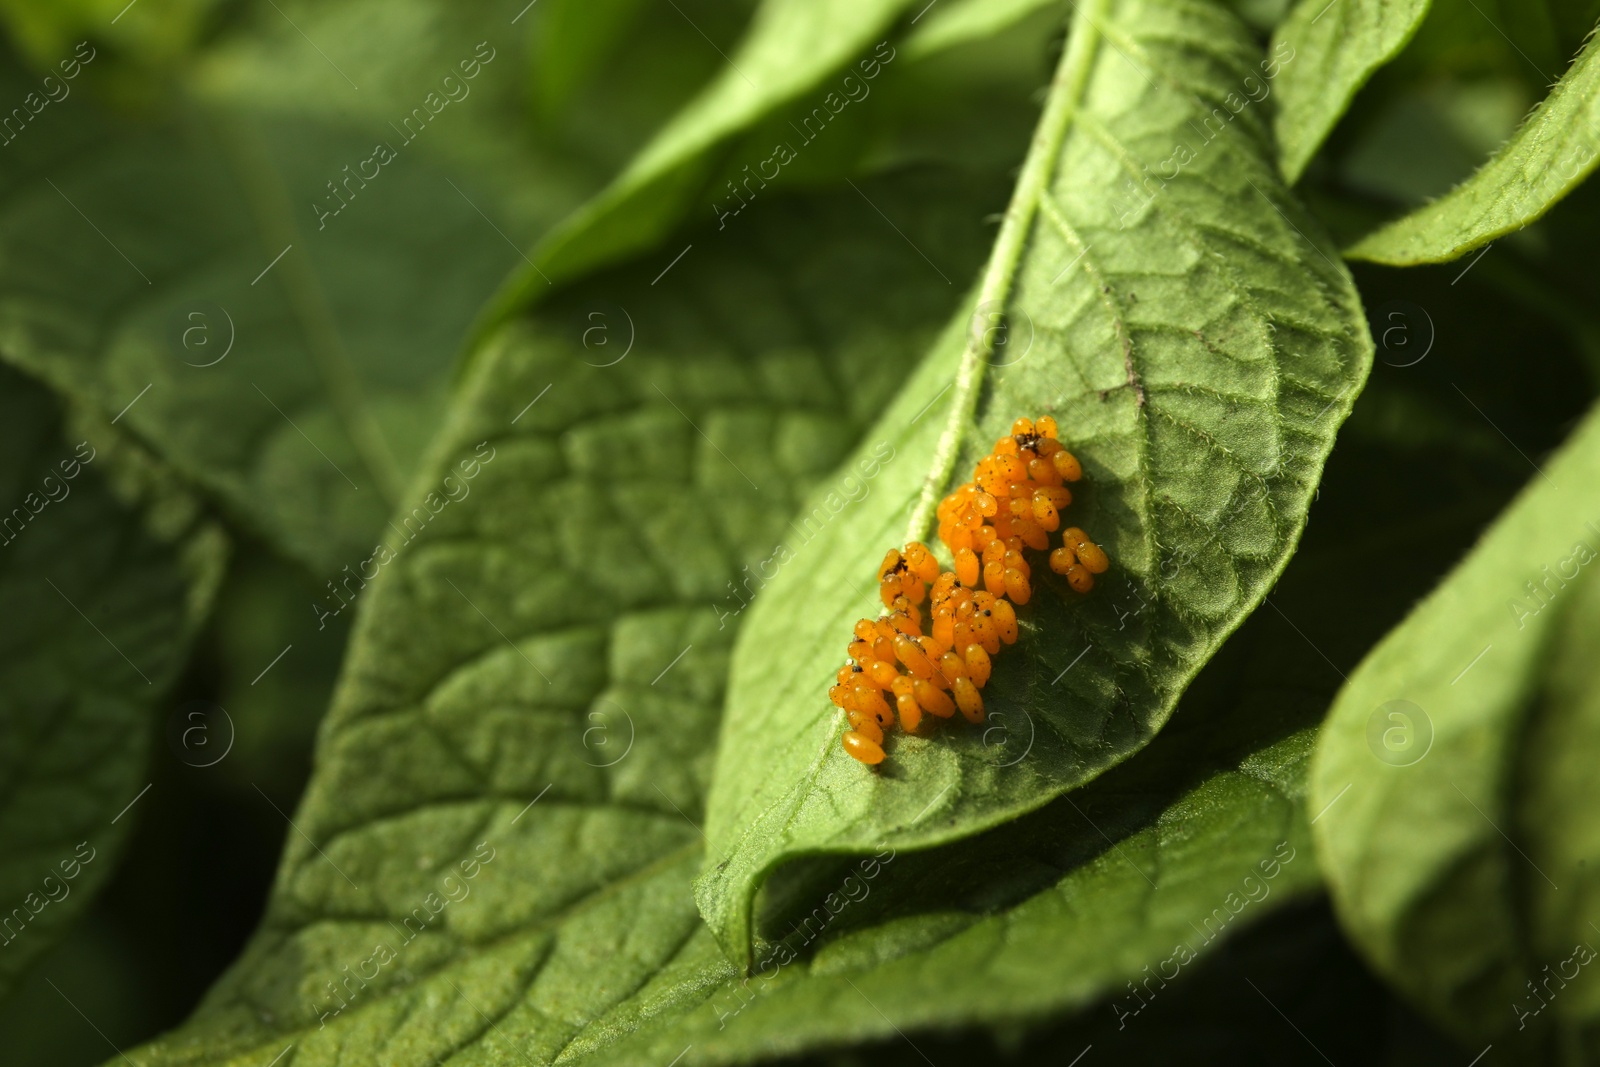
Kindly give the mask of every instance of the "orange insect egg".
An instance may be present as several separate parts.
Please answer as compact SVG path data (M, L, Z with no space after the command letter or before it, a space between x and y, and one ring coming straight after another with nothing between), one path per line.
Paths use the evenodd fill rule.
M847 702L849 690L844 684L836 684L828 689L828 695L831 702L836 706L843 708L847 706Z
M853 632L858 640L869 642L874 641L878 633L873 620L863 619L856 622Z
M1010 602L1003 600L998 600L992 608L992 617L1000 639L1006 644L1013 644L1018 640L1019 634L1015 612Z
M863 684L856 684L851 693L853 706L881 722L886 722L891 718L887 702L879 689Z
M1029 476L1033 481L1043 485L1056 485L1061 483L1061 476L1050 460L1037 456L1028 462L1028 470Z
M1006 569L1004 573L1006 592L1009 599L1019 605L1025 605L1029 601L1031 594L1031 588L1028 577L1022 573L1020 569L1012 567Z
M952 650L947 650L941 656L937 664L940 674L953 684L958 679L968 677L970 673L968 666L959 654Z
M984 563L983 570L983 579L986 591L999 597L1005 593L1004 566L1000 560L989 560Z
M890 574L881 580L879 589L881 601L885 607L892 607L895 599L903 594L900 577L898 574Z
M978 558L970 547L958 549L955 553L955 562L957 578L963 586L972 587L978 583L980 574Z
M1065 544L1051 551L1048 560L1051 570L1058 574L1065 575L1071 567L1077 565L1077 559L1073 548Z
M1036 493L1032 501L1032 512L1033 520L1044 530L1048 532L1054 531L1059 527L1060 521L1059 512L1049 498Z
M932 636L934 640L944 647L951 647L955 644L954 625L954 618L947 614L935 619L932 626Z
M914 541L908 546L908 565L920 583L933 583L939 576L939 569L937 561L925 545Z
M950 718L956 709L949 696L930 682L925 680L919 680L914 683L914 694L916 702L923 711L940 718Z
M998 648L998 629L994 623L991 615L983 612L976 612L972 618L971 625L972 639L987 649L992 645Z
M1109 560L1105 552L1099 546L1088 540L1086 536L1082 536L1075 542L1075 549L1078 559L1089 572L1095 574L1104 573L1109 567Z
M964 648L973 640L970 622L959 619L955 622L953 629L953 638L952 647L959 647Z
M874 719L867 716L859 721L852 720L851 724L854 731L881 747L884 737L883 727Z
M1056 420L1050 416L1042 416L1035 423L1035 431L1044 438L1057 439L1058 431Z
M937 669L937 663L950 646L941 644L929 636L916 638L918 644L929 658L930 664L934 665L934 671L933 678L937 684L946 684Z
M1015 525L1023 543L1030 548L1041 551L1047 549L1049 542L1048 535L1042 527L1030 519L1016 521Z
M842 738L843 748L849 756L865 764L874 765L882 762L885 757L884 751L880 744L869 737L857 731L847 731Z
M993 452L998 455L1016 455L1019 450L1018 444L1013 436L1006 436L997 440Z
M954 687L955 703L967 720L973 724L981 723L985 717L982 699L977 689L969 678L959 678Z
M975 643L966 645L962 654L968 668L970 676L974 684L980 688L985 685L991 674L992 666L990 657L985 649Z
M893 663L875 659L867 668L865 673L872 683L882 689L887 689L891 687L894 679L900 676Z
M1083 566L1076 564L1067 570L1065 577L1072 588L1079 593L1087 593L1093 588L1094 582L1093 577Z
M891 548L887 552L878 570L879 581L892 573L899 573L903 568L903 560L899 551Z
M920 636L920 625L918 621L913 619L908 612L897 611L888 617L897 638L903 635Z
M918 678L930 678L935 673L933 665L922 648L909 637L902 635L895 640L895 656Z
M1082 470L1079 462L1069 451L1063 450L1053 454L1050 458L1057 471L1065 482L1076 482L1082 478Z
M1020 458L1015 456L1003 456L998 458L997 465L997 471L1007 485L1023 482L1027 477L1027 467Z
M851 643L848 647L848 655L864 666L875 658L872 653L872 646L870 642L863 640L859 640Z
M1045 486L1036 488L1033 494L1035 498L1043 497L1048 500L1058 509L1065 507L1071 504L1073 498L1070 490L1062 486Z
M894 687L896 699L896 708L901 727L907 732L914 732L920 724L922 717L922 709L915 698L913 688L913 679L903 675L901 680L897 681Z
M990 624L979 631L975 626L975 631L972 636L973 640L991 656L998 654L1001 646L997 630L992 623L992 619L985 619Z
M1032 421L1025 417L1020 417L1014 421L1011 430L1012 435L1019 435L1032 434L1034 431L1034 425Z

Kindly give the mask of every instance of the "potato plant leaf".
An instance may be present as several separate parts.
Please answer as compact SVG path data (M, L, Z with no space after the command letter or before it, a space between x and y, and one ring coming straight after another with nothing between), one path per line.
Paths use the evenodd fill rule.
M1290 185L1296 181L1331 130L1348 109L1355 94L1378 68L1397 55L1420 27L1430 8L1429 0L1301 0L1273 34L1273 57L1281 65L1274 129L1279 148L1279 167Z
M0 370L0 453L9 458L0 491L0 597L7 609L0 635L0 837L7 845L0 862L0 994L59 938L107 881L138 813L123 811L142 792L153 727L151 718L181 666L219 583L226 549L219 531L169 485L159 506L152 486L136 500L137 460L103 428L63 432L49 394L11 370Z
M785 861L809 855L934 846L1006 821L1082 784L1139 749L1162 726L1188 681L1260 600L1291 554L1332 438L1365 379L1372 351L1350 278L1276 177L1264 112L1246 107L1213 129L1210 109L1265 67L1244 28L1224 8L1185 0L1099 0L1078 5L1058 73L977 297L853 458L858 473L880 466L870 497L847 506L848 484L825 486L798 516L788 545L803 562L769 558L736 658L706 829L711 851L697 892L703 914L735 961L752 963L752 899L765 878ZM1088 473L1068 517L1106 546L1114 566L1090 596L1074 595L1039 562L1021 642L998 658L985 704L1009 722L1033 726L1026 759L982 729L944 728L928 739L898 735L879 773L849 760L838 744L844 718L826 699L856 619L879 611L871 579L886 547L928 536L933 503L1021 415L1053 414ZM1164 159L1178 168L1171 182L1151 179Z
M1348 257L1399 266L1448 261L1527 225L1542 216L1586 178L1600 160L1600 60L1591 35L1568 70L1507 141L1472 176L1446 194L1361 238L1346 253Z
M1600 935L1587 924L1599 899L1592 874L1600 846L1587 813L1593 773L1583 758L1600 724L1593 696L1596 621L1600 616L1600 587L1586 571L1600 553L1600 501L1593 489L1600 477L1600 417L1591 415L1454 572L1365 659L1340 693L1318 744L1311 785L1319 857L1345 929L1379 971L1455 1029L1477 1037L1517 1034L1528 1041L1558 1025L1592 1036L1600 1011L1592 983L1543 987L1548 967L1566 973L1576 945L1600 946Z
M220 503L224 511L317 574L330 576L369 553L443 401L455 350L472 317L519 254L495 225L526 237L575 204L586 188L572 167L549 169L516 132L523 86L518 31L486 22L489 3L435 9L432 33L321 57L281 14L263 5L264 33L218 42L152 101L106 105L115 57L89 43L62 57L54 81L60 95L3 146L10 162L0 177L0 266L9 296L0 306L0 357L104 415ZM369 37L357 27L393 14L390 6L346 2L287 6L303 30L352 45ZM7 99L38 99L39 76L8 56L0 64L0 89ZM343 119L328 105L349 98Z

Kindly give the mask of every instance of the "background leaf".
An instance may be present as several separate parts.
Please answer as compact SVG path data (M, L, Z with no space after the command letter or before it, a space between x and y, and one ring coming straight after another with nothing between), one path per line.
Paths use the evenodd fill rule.
M0 452L11 461L0 474L0 498L7 506L0 535L0 594L7 607L0 675L0 839L6 842L0 870L0 992L5 992L66 930L110 877L128 831L139 816L124 809L142 794L152 730L150 715L173 681L220 579L225 547L221 534L173 487L139 475L140 462L103 430L62 429L51 397L10 370L0 370ZM108 478L106 465L121 462L121 475Z
M697 200L711 185L707 182L708 154L727 138L804 93L816 90L824 77L871 55L875 43L887 37L892 22L911 0L765 0L746 37L714 81L662 129L605 191L564 222L540 247L537 272L525 272L501 295L501 306L514 310L537 290L535 273L565 281L653 246L680 223L692 198Z
M108 91L117 58L83 48L93 59L5 150L13 159L4 179L9 212L0 222L0 261L8 265L0 356L103 413L211 496L236 520L327 580L369 556L445 400L452 359L469 322L511 264L526 260L518 244L575 206L615 162L601 146L587 157L537 141L524 121L526 34L503 4L444 5L418 0L399 6L347 0L337 4L264 6L201 55L179 83L149 90L133 118L97 98L93 83ZM39 76L8 61L3 91L19 100L39 87ZM642 78L633 85L668 106L683 89ZM376 21L416 28L381 38L367 32ZM395 152L382 166L373 161L379 141Z
M1398 265L1448 261L1537 220L1586 178L1600 159L1600 109L1600 61L1588 40L1570 68L1514 134L1473 175L1445 195L1360 239L1346 252L1350 257Z
M817 562L781 570L759 598L737 654L707 828L712 853L697 891L703 912L734 959L751 960L751 902L760 883L784 861L806 855L931 846L1012 819L1124 759L1156 733L1193 675L1262 597L1291 553L1332 435L1365 378L1370 354L1349 275L1305 235L1315 227L1286 196L1270 164L1265 116L1247 109L1209 141L1193 144L1180 177L1148 194L1137 187L1144 161L1175 156L1174 142L1196 141L1205 106L1257 67L1259 52L1229 13L1206 4L1136 3L1082 5L1010 212L1027 234L1013 292L999 291L1013 336L988 370L975 416L956 365L971 331L959 320L854 457L858 468L893 451L873 497L843 512L818 491L789 544ZM904 541L908 514L926 478L940 476L941 423L953 427L962 476L1018 415L1054 414L1087 475L1069 516L1105 545L1115 564L1095 593L1080 598L1037 564L1038 594L1022 613L1024 639L998 661L985 706L1039 728L1029 759L1008 768L979 731L945 727L934 738L897 737L880 774L867 771L839 749L843 718L825 699L854 619L877 611L868 581L884 548ZM979 300L1008 254L1003 231ZM1125 185L1134 200L1105 195Z
M1279 148L1279 165L1288 183L1293 184L1368 78L1407 44L1429 11L1430 0L1301 0L1274 32L1272 56L1282 64L1274 129Z
M1337 699L1318 745L1311 805L1327 812L1316 830L1319 852L1343 923L1379 971L1461 1032L1487 1037L1550 1024L1525 985L1571 955L1574 940L1595 943L1584 921L1594 847L1573 762L1593 728L1587 693L1592 687L1593 582L1581 572L1599 548L1591 486L1600 467L1600 422L1591 416L1450 577L1366 659ZM1576 983L1552 1004L1554 1017L1581 1028L1595 1015L1595 998Z

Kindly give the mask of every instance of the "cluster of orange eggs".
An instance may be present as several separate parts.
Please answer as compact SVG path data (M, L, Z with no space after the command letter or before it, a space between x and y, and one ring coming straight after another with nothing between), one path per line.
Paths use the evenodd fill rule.
M1060 511L1073 500L1065 484L1082 478L1081 464L1059 443L1055 421L1045 416L1036 422L1020 418L976 468L974 480L955 489L937 509L940 539L952 555L956 569L942 573L931 551L918 541L888 552L878 572L880 597L888 614L856 623L849 654L853 662L841 668L829 698L847 713L851 729L842 736L844 751L863 763L876 764L884 760L883 737L896 722L908 733L917 730L925 714L950 719L958 709L969 722L981 723L985 715L980 690L990 677L992 656L1019 638L1015 605L1025 605L1031 597L1031 570L1023 549L1048 550L1050 533L1060 528ZM1081 594L1093 587L1093 576L1109 568L1108 556L1080 528L1062 530L1062 544L1049 553L1049 566ZM929 633L924 634L922 603L928 602Z

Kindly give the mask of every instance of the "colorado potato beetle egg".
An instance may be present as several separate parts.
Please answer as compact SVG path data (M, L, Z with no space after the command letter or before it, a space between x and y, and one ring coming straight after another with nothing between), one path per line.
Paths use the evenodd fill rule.
M927 716L944 720L959 711L965 720L978 725L986 718L980 691L992 675L992 657L1021 637L1015 606L1027 605L1034 592L1033 573L1026 551L1048 552L1048 567L1079 593L1088 592L1110 563L1106 554L1080 527L1061 528L1062 514L1074 498L1065 484L1082 479L1082 464L1059 442L1055 418L1042 416L1036 420L1020 417L975 466L973 480L957 487L936 508L939 540L950 554L954 569L943 572L929 547L916 541L886 553L876 575L885 616L857 621L847 652L851 661L839 670L828 698L846 712L850 726L840 741L848 756L872 766L885 759L885 734L897 723L907 733L920 731ZM1050 535L1060 529L1061 544L1050 551Z

